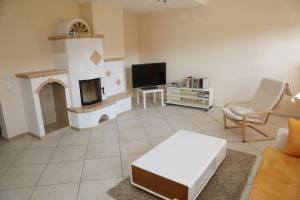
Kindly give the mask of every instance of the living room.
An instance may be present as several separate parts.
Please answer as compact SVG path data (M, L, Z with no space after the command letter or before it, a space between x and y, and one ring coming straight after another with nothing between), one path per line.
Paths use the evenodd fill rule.
M22 200L45 199L254 199L299 199L299 147L296 152L288 148L279 152L283 139L288 147L299 145L299 129L294 128L300 117L300 61L299 57L300 33L300 2L293 0L219 0L149 0L145 1L97 0L86 1L80 0L0 0L0 24L2 28L0 54L0 124L2 136L0 140L0 199L18 199ZM169 172L168 165L173 164L168 151L163 151L169 144L178 145L178 162L195 162L193 155L180 158L181 152L192 153L206 151L200 141L210 141L204 136L225 142L227 153L202 187L190 192L196 197L185 198L178 184L184 185L184 181L176 183L176 177L188 175L180 168L189 169L192 165L178 165L178 170L168 177L158 173ZM134 68L141 69L149 64L164 64L164 79L155 90L140 88L147 85L135 85L140 75L134 77ZM158 177L150 177L143 173L152 170L139 171L138 176L154 181L155 185L162 185L163 191L135 178L133 163L142 168L144 159L159 156L154 163ZM275 154L294 166L287 169L284 177L275 174L281 173L267 164ZM184 98L208 101L194 91L211 93L211 104L203 110L191 103L177 103ZM186 81L189 77L208 82L208 88L187 86ZM272 188L266 177L273 175L279 186ZM175 140L182 134L180 130L188 132L185 143ZM246 108L227 103L248 101ZM90 93L90 85L100 86L94 93ZM188 91L184 93L170 94L173 90ZM137 95L142 94L143 101L137 102ZM258 119L262 122L252 125L253 119ZM161 183L159 177L171 180ZM235 174L235 178L225 175L230 173ZM298 133L291 140L293 131ZM201 167L195 167L195 175ZM161 101L152 101L158 97Z

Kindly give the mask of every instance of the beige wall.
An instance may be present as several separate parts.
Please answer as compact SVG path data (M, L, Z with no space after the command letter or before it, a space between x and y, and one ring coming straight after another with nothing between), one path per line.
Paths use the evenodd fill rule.
M92 3L86 2L88 3L84 3L80 4L80 14L81 18L87 22L92 32L94 32L94 25L93 27L94 22L93 15L93 8Z
M123 9L117 6L112 5L104 3L96 2L92 2L93 22L93 28L95 33L104 33L104 58L116 58L125 56L124 38L123 13Z
M167 78L168 82L180 80L189 75L209 78L211 87L215 88L215 103L220 106L227 102L246 100L250 98L258 86L260 80L264 77L273 78L288 81L297 92L300 88L300 2L292 0L209 0L207 6L203 7L144 14L138 17L139 21L139 45L141 62L150 62L167 61Z
M18 0L2 0L0 3L0 25L1 29L0 46L0 98L8 135L7 137L11 137L27 131L26 119L25 119L20 90L18 80L13 76L17 72L21 72L35 70L39 70L47 68L53 68L53 62L51 42L48 41L47 37L54 33L56 27L59 22L65 19L80 17L79 5L77 4L59 0L28 0L24 1Z
M138 30L138 15L133 13L128 12L124 12L124 29L125 49L126 75L127 89L132 89L132 83L131 68L132 64L138 64L139 62L139 58L138 37L139 37Z

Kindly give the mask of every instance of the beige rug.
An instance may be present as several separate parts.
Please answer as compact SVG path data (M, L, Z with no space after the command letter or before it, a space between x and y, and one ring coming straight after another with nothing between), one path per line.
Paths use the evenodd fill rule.
M228 149L226 158L222 164L209 182L203 190L197 199L198 200L239 200L246 184L251 171L257 157L254 155ZM132 186L128 178L127 178L116 186L108 191L108 194L112 197L117 200L158 200L161 199L148 193L136 187Z

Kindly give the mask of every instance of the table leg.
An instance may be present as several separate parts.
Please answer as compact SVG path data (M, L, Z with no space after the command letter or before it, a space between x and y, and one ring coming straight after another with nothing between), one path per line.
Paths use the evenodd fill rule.
M153 93L154 104L155 102L156 104L156 93Z
M139 92L137 92L137 104L140 104L139 97Z
M143 93L143 104L145 110L146 108L146 95L147 94Z
M161 93L161 105L163 108L164 104L164 99L163 90Z

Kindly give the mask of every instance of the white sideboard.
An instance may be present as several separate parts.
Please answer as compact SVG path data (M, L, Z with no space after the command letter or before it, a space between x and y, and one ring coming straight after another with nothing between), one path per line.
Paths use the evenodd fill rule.
M179 105L193 107L205 109L206 111L213 106L213 89L192 88L179 87L167 86L167 104Z

